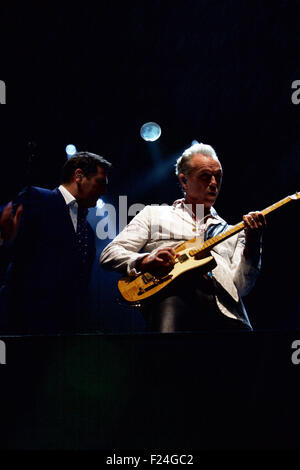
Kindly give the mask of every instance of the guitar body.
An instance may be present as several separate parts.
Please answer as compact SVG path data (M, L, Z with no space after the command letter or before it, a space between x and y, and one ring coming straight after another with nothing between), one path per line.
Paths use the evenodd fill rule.
M172 270L168 273L160 274L143 273L135 277L126 276L121 278L118 283L118 288L124 299L131 303L142 301L156 294L181 275L188 271L197 269L200 271L199 275L206 273L214 268L216 265L215 259L211 255L198 259L189 255L190 247L183 250L180 250L179 255Z

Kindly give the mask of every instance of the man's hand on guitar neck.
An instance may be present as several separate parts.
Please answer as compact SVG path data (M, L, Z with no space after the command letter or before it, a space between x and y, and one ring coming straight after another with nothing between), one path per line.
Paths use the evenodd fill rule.
M263 230L266 225L265 215L261 212L257 211L255 212L250 212L246 215L243 216L243 221L245 225L245 244L244 255L247 260L250 259L252 260L254 264L257 264L259 259L260 253L260 242Z
M137 270L143 272L150 272L158 270L163 270L170 271L173 267L175 263L176 252L173 248L169 247L163 247L153 254L146 256L138 261L136 267Z

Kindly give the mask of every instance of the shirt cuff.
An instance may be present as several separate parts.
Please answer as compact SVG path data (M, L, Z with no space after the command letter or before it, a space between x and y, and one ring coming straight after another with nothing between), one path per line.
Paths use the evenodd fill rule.
M128 263L127 270L127 274L130 276L137 276L142 273L140 272L142 271L137 271L136 266L137 261L149 255L151 253L139 253L141 254L137 254L135 258L131 261Z

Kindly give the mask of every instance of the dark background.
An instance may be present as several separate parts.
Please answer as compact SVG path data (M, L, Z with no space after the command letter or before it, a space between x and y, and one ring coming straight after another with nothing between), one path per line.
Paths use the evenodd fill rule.
M261 209L300 189L299 176L300 137L299 132L300 105L292 104L292 82L300 79L299 3L295 1L176 1L172 2L153 0L149 2L98 2L97 6L87 2L70 6L26 3L22 6L12 4L1 7L1 80L5 81L7 89L7 105L0 107L1 203L7 202L17 194L28 181L28 142L34 140L39 145L31 169L31 181L34 185L52 188L58 185L60 169L66 158L65 146L73 142L79 151L86 150L103 155L113 163L108 194L104 200L117 205L119 195L128 195L128 203L169 203L181 196L173 169L174 161L194 139L210 144L215 148L223 166L224 176L222 191L215 207L222 217L234 225L248 211ZM262 272L255 288L244 301L254 328L258 330L300 330L299 294L297 267L299 260L298 236L299 222L299 202L294 202L269 216L265 234ZM95 329L110 332L133 332L144 330L139 312L118 304L116 283L119 275L103 271L95 262L92 286L94 294L93 323ZM147 121L157 121L162 129L161 139L153 144L144 142L139 135L140 126ZM95 227L99 220L94 211L90 216ZM98 255L107 242L98 242Z

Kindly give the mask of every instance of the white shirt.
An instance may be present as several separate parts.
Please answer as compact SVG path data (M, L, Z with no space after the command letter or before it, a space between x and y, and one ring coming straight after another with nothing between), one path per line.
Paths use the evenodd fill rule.
M158 249L169 246L174 248L184 242L198 236L212 224L217 224L225 221L221 219L213 208L208 216L204 218L201 222L193 217L191 211L187 210L183 200L178 200L171 206L146 206L102 252L100 262L104 267L126 273L131 276L139 274L135 268L137 260L148 254L155 253ZM243 231L236 234L214 247L211 253L215 258L217 265L212 272L213 277L229 295L232 300L228 302L228 295L216 296L217 305L223 314L232 318L237 318L250 325L246 311L241 298L251 290L259 273L260 261L258 266L253 266L250 260L246 260L243 254L245 243L245 235Z
M77 231L77 227L78 209L78 204L74 196L62 185L61 184L58 188L64 198L65 201L67 206L69 207L69 211L70 215L74 228L75 232Z

